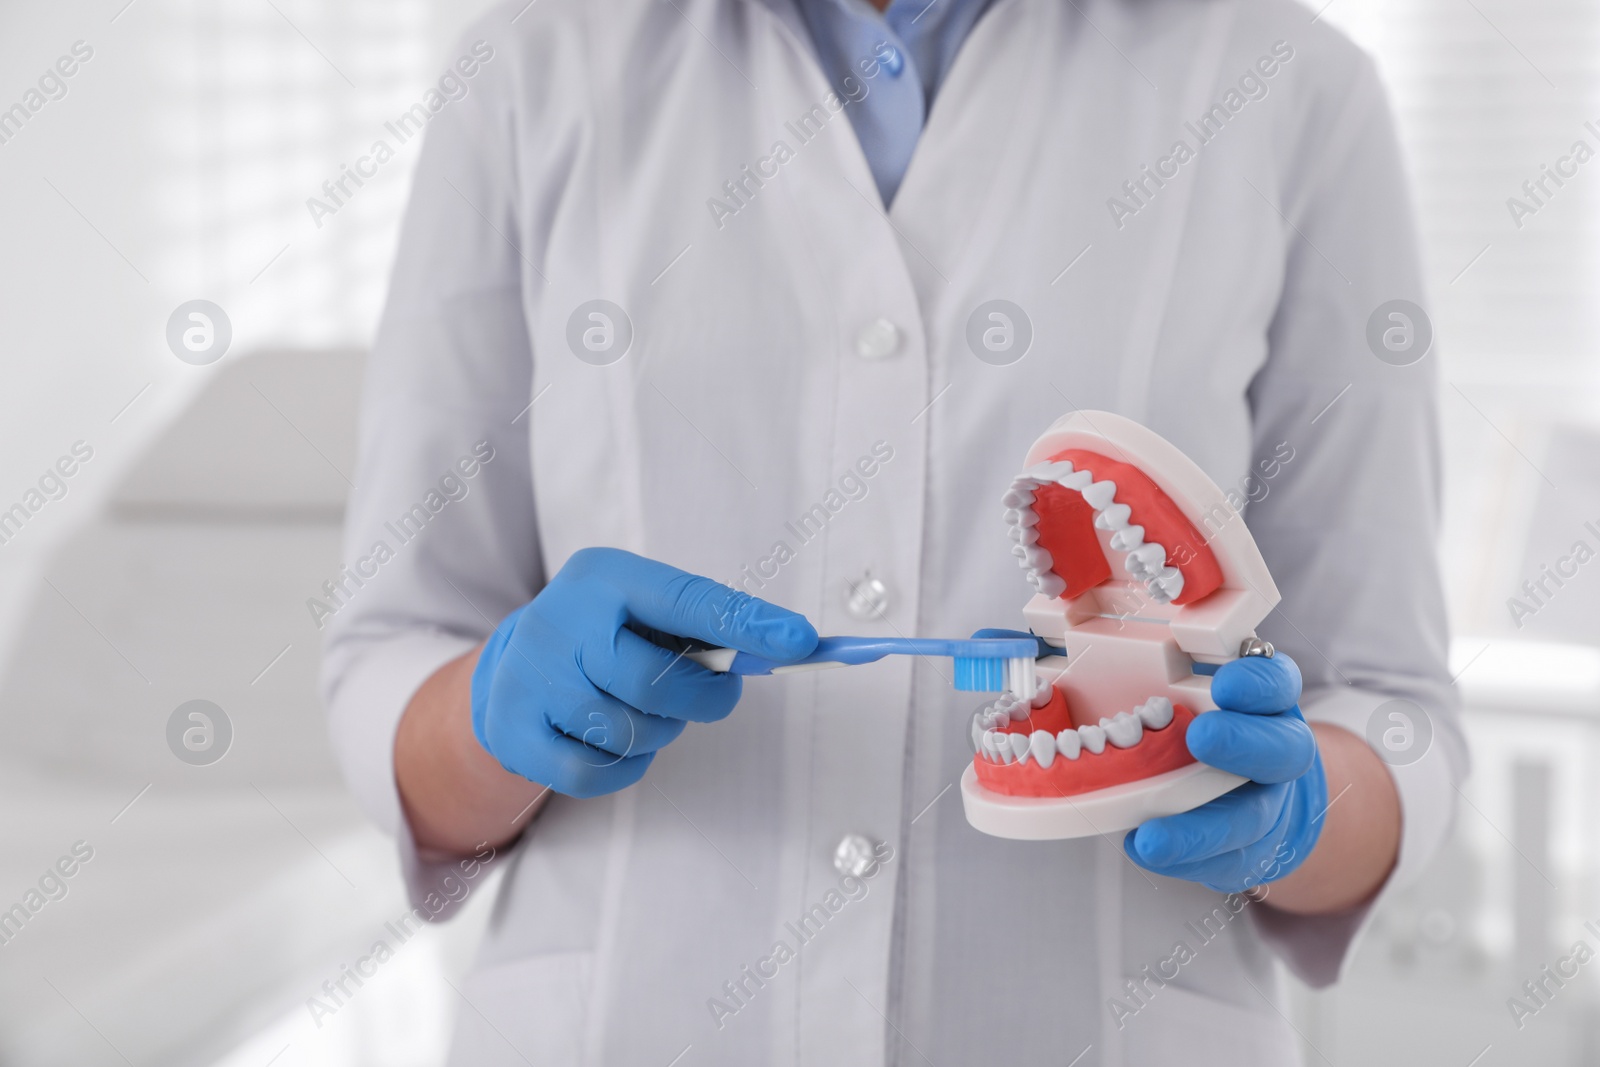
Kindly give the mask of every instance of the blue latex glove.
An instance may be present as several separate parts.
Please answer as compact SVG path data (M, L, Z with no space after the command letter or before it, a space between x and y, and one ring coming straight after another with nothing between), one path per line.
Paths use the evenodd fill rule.
M802 658L813 651L819 635L804 617L708 579L618 549L590 548L578 551L532 601L507 617L483 647L471 684L472 722L477 741L509 771L568 795L587 797L618 791L640 780L657 751L678 737L688 721L709 722L727 717L741 697L741 678L709 671L681 655L684 637L783 661Z
M1326 779L1313 733L1297 706L1301 691L1301 675L1294 661L1280 652L1273 657L1245 657L1221 666L1212 679L1211 694L1219 709L1196 716L1185 737L1189 750L1201 762L1247 777L1252 781L1189 812L1147 821L1125 836L1124 850L1137 864L1162 875L1198 882L1218 892L1236 893L1286 876L1303 862L1317 842L1328 802Z

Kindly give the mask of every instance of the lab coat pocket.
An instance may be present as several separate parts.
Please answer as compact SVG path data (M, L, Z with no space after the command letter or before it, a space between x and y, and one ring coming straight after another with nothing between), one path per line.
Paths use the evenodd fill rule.
M1259 1002L1259 1012L1168 984L1156 991L1150 1002L1133 1015L1125 1018L1122 1033L1124 1067L1161 1067L1172 1064L1287 1067L1303 1062L1289 1026L1266 1002Z
M449 1064L453 1067L523 1067L530 1063L545 1067L575 1067L581 1062L594 960L592 951L539 955L470 972L460 989L463 996L457 998L458 1011Z

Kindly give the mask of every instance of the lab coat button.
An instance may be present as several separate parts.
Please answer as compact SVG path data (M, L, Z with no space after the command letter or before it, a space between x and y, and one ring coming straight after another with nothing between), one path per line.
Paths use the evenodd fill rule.
M889 591L887 585L880 579L869 574L856 581L848 583L846 591L846 608L850 615L859 620L870 620L880 617L887 611L889 604Z
M879 318L868 325L857 335L856 350L861 359L878 360L894 355L900 345L900 330L895 324L884 318Z
M834 854L833 863L838 873L859 878L869 869L875 859L874 844L868 837L855 833L845 835L839 842Z

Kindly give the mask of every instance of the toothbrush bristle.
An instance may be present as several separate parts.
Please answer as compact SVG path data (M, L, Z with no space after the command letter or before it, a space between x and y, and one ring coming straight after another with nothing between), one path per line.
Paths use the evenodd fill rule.
M1025 700L1031 700L1037 687L1036 664L1033 658L1011 658L1006 661L1006 690Z
M1009 672L1008 665L1014 661L999 659L968 657L954 657L954 688L959 691L974 692L999 692L1005 689Z

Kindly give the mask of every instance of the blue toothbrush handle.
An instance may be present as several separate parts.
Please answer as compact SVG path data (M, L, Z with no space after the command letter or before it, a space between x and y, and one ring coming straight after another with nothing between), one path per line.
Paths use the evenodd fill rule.
M747 676L757 676L871 663L891 654L998 659L1036 656L1037 644L1034 638L985 638L964 640L835 636L821 638L813 653L798 661L778 662L745 652L728 649L712 649L686 653L686 657L711 670Z
M879 639L840 637L825 637L820 639L813 653L798 661L779 662L746 652L727 649L711 649L700 652L689 653L685 656L712 670L744 676L759 676L792 671L819 669L872 662L901 649L880 646L890 643Z

